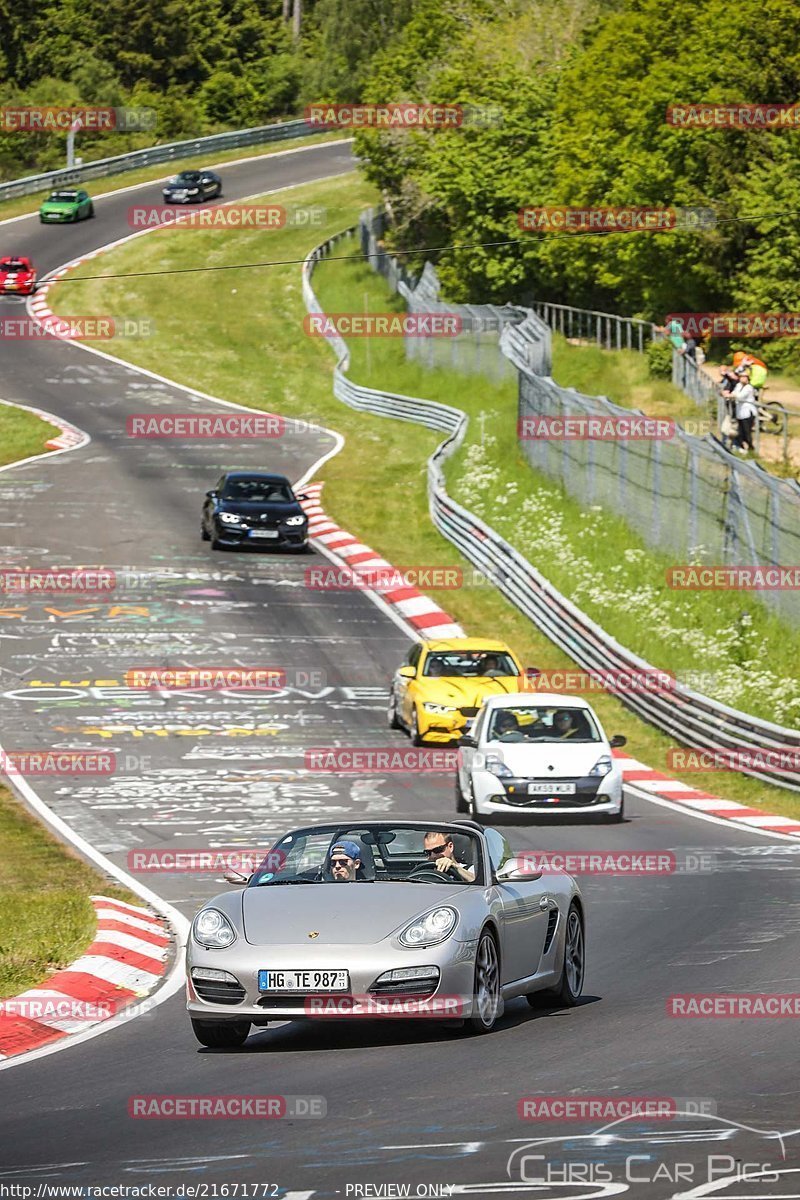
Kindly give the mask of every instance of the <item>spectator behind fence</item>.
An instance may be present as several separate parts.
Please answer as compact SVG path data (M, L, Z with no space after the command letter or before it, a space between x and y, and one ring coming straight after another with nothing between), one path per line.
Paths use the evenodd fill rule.
M735 389L739 383L739 378L731 366L723 365L720 369L720 380L719 385L724 404L724 409L720 424L720 432L722 443L729 450L732 439L737 438L739 433L739 427L736 418L736 404L733 396Z
M656 331L665 335L672 344L673 348L679 353L683 355L687 352L687 343L684 335L682 322L677 318L673 318L668 321L666 317L664 326L654 326ZM695 339L691 339L692 346L696 347Z
M753 427L758 414L755 392L750 381L750 371L746 368L740 368L738 373L740 377L740 381L732 393L736 408L736 419L738 423L738 433L732 447L742 454L746 454L748 450L753 450Z

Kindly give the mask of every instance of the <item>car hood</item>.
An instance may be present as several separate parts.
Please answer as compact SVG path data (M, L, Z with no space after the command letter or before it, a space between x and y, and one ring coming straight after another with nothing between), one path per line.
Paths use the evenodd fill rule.
M17 271L9 270L0 270L0 280L17 280L24 281L34 277L34 272L27 269Z
M418 682L420 700L446 704L451 704L457 707L480 707L487 696L519 691L520 679L515 676L466 679L450 678L424 678Z
M78 201L67 202L61 201L57 202L53 201L46 201L41 206L40 212L45 212L64 213L73 211L78 205Z
M499 757L514 774L521 776L535 776L547 779L585 777L601 756L610 755L608 745L604 742L564 744L490 742L480 747L483 753Z
M250 517L264 515L275 517L287 517L302 514L303 510L298 502L270 502L264 503L246 502L231 500L222 500L218 502L218 511L222 511Z
M373 944L383 940L417 916L451 899L464 890L464 885L453 885L376 882L350 884L267 885L245 889L242 895L244 933L247 942L254 945L308 945L310 932L318 932L314 945Z

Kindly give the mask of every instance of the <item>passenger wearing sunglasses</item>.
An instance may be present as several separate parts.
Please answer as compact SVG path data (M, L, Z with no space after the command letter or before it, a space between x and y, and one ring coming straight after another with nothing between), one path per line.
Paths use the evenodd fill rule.
M424 852L431 864L435 864L436 870L456 875L465 882L474 882L476 873L474 867L468 867L461 863L457 862L454 856L454 844L451 838L439 831L429 831L424 836Z

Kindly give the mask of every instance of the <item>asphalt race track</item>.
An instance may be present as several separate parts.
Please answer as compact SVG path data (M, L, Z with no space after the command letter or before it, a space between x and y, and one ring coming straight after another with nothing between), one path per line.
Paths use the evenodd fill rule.
M205 1051L196 1044L179 994L132 1023L60 1052L0 1071L0 1197L19 1185L120 1185L206 1185L195 1195L234 1196L221 1185L265 1185L248 1195L300 1198L392 1194L380 1185L410 1185L409 1195L650 1196L800 1196L800 1098L797 1026L790 1020L678 1020L666 1016L666 998L675 993L796 991L800 943L800 847L630 796L624 825L542 824L507 830L514 849L673 849L680 869L667 876L583 878L589 909L589 965L583 1002L574 1010L530 1009L523 1000L510 1002L495 1033L478 1039L426 1023L277 1025L253 1034L242 1051ZM407 744L385 727L386 687L410 637L363 593L309 591L302 579L314 556L213 553L198 537L201 497L226 465L269 467L298 480L335 444L324 432L291 435L262 444L131 440L124 431L130 412L187 411L186 393L68 344L46 341L4 343L0 397L62 415L92 436L87 447L0 473L3 565L104 565L118 569L121 585L113 596L4 599L0 637L4 748L82 747L116 752L118 773L73 784L53 776L32 780L39 794L73 829L127 870L134 849L263 844L293 825L343 816L453 817L452 781L448 776L304 774L303 750L315 746ZM160 201L157 183L96 202L97 219L61 230L40 226L36 217L0 226L0 247L32 256L41 273L126 234L125 213L133 198ZM323 1097L326 1117L288 1120L136 1120L127 1115L131 1095L235 1094ZM200 662L283 667L290 677L283 693L141 693L123 686L127 668ZM606 1121L520 1121L517 1101L529 1095L673 1097L687 1116L622 1123L611 1136L589 1136ZM226 200L351 169L348 146L328 145L222 169ZM148 874L141 880L190 916L221 884L203 875ZM709 1194L708 1178L728 1180Z

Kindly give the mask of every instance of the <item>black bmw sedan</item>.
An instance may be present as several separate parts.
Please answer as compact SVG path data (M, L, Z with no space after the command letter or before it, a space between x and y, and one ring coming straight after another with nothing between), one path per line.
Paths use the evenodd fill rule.
M306 498L303 494L296 496L288 479L281 475L233 470L222 475L212 491L207 492L202 512L201 531L203 540L211 540L212 550L228 546L272 546L300 551L307 550L308 523L299 501Z
M163 187L162 192L164 199L167 203L186 203L201 202L208 199L222 196L222 182L220 176L208 169L183 171L173 178Z

